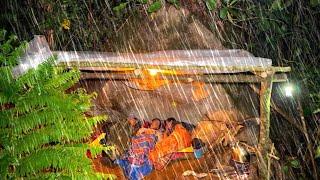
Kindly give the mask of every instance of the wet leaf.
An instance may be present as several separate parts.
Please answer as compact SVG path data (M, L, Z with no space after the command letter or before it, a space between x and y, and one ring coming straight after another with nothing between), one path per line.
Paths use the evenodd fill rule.
M225 7L221 9L219 13L220 18L224 20L226 19L228 11L228 9L229 8Z
M148 7L147 11L148 13L152 13L158 11L160 8L161 10L162 5L161 1L157 1L153 3Z
M215 9L216 7L216 0L206 0L206 5L207 7L210 11Z
M227 17L230 22L233 23L234 23L233 20L233 19L230 14L231 13L227 13Z
M228 5L231 6L237 3L238 1L239 0L235 0L231 1L232 2Z
M240 16L238 11L235 9L229 8L228 11L228 15L229 13L231 17L232 16L236 18Z
M179 7L179 0L167 0L169 3L173 5L177 8Z
M316 150L315 154L315 158L320 158L320 145L319 145ZM320 109L317 110L320 111Z
M139 3L143 4L147 4L148 2L148 0L138 0Z
M121 3L117 6L113 8L113 11L117 12L115 13L119 13L123 10L124 10L128 3L127 2L125 3Z
M277 0L273 1L273 2L271 6L271 10L282 10L284 5L282 1L283 0Z
M285 167L284 165L282 169L285 174L287 174L289 171L289 167L285 165Z
M290 161L290 163L291 167L295 168L299 168L300 166L300 162L296 159L294 159Z

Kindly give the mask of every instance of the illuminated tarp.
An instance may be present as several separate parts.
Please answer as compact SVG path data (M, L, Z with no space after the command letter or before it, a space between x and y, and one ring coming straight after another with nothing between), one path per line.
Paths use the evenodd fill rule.
M225 73L244 72L251 68L263 68L272 67L272 62L270 59L255 57L246 51L242 50L168 50L166 51L162 51L146 53L115 53L93 52L55 52L58 56L59 63L62 63L68 66L89 67L99 67L112 68L116 67L135 68L145 68L168 69L177 69L187 71L191 71L195 73Z
M159 69L164 68L170 69L171 68L176 68L190 71L194 71L206 73L223 73L242 72L247 71L248 68L265 68L272 67L272 62L270 59L255 57L247 51L241 50L172 50L144 53L137 53L97 52L69 51L55 51L51 52L46 40L43 36L36 36L33 40L29 42L25 53L21 58L21 64L14 69L16 75L22 74L27 70L35 67L52 55L57 55L58 59L57 64L64 64L68 66L91 67L97 67L114 68L118 67L141 68L152 66Z

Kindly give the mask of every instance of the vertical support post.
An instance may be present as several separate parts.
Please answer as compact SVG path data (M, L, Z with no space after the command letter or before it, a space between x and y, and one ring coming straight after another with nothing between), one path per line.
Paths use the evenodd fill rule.
M269 137L270 131L270 104L272 88L272 81L274 73L275 72L267 72L267 75L261 83L260 92L260 125L259 142L258 149L260 154L258 155L259 163L259 176L263 179L270 179L270 176L268 166L268 150L270 146L270 141Z

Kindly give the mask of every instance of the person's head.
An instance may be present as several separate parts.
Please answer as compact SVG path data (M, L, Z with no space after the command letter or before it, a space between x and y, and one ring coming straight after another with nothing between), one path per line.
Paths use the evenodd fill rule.
M192 147L195 149L200 149L200 148L205 146L205 144L202 140L198 138L194 138L193 140L192 138Z
M172 117L168 118L165 122L165 129L168 130L172 130L177 123L176 119Z
M129 116L127 119L127 120L129 124L129 125L133 127L137 124L138 120L137 118L133 116Z
M159 130L161 126L161 120L157 118L155 118L151 120L151 123L150 128L155 130Z

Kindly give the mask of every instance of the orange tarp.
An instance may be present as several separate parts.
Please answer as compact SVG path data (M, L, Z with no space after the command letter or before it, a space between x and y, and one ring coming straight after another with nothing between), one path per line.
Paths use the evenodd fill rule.
M150 152L149 157L152 162L156 162L159 158L171 153L176 152L180 150L190 146L191 144L191 134L180 124L179 124L175 126L174 130L168 137L164 137L162 140L157 143L155 148Z

